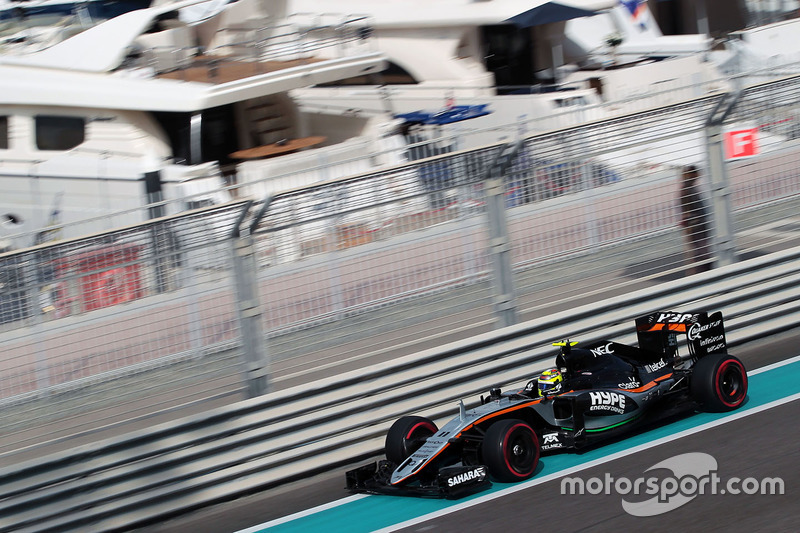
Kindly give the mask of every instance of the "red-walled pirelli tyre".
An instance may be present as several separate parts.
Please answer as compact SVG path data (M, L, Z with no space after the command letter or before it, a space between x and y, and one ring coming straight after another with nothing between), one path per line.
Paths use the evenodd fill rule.
M727 354L711 354L700 358L693 368L690 385L690 392L693 399L698 402L704 410L714 412L721 412L733 410L741 406L747 396L748 382L747 373L741 361L734 356Z
M387 434L385 444L385 452L388 460L398 465L402 462L421 446L425 439L433 435L438 431L437 427L432 421L427 418L418 416L404 416L397 420L390 428Z
M540 456L540 446L538 437L530 425L521 420L511 419L498 421L491 425L485 435L482 447L482 458L492 477L499 482L516 482L530 478L535 472Z

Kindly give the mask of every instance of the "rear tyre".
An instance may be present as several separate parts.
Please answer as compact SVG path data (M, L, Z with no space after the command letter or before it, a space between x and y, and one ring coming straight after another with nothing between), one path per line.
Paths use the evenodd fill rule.
M748 388L748 380L746 371L741 361L734 356L727 354L710 354L698 360L693 369L690 385L690 393L693 399L706 411L717 412L731 411L741 406L746 397Z
M500 482L517 482L530 478L535 472L540 456L540 446L538 437L530 425L521 420L511 419L496 422L490 426L484 437L482 448L482 457L492 477Z
M417 416L404 416L397 420L390 428L387 434L385 444L385 451L387 459L391 462L398 465L416 451L424 442L429 437L435 434L438 430L437 426L428 418Z

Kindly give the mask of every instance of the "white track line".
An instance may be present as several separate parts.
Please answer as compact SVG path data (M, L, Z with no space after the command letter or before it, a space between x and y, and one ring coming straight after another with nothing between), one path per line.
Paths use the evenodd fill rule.
M328 509L336 507L370 496L366 494L358 494L324 504L274 520L236 532L237 533L253 533L258 532L264 529L272 527L321 512Z

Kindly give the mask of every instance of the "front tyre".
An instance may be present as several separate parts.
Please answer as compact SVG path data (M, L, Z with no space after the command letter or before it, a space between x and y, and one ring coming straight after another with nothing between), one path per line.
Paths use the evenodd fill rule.
M385 442L385 451L387 460L397 465L401 463L418 449L424 442L429 437L433 435L438 431L437 427L432 421L427 418L418 416L404 416L397 420L390 428L387 434Z
M491 425L485 435L482 447L482 458L493 478L500 482L517 482L530 478L534 473L540 457L540 447L538 437L530 425L521 420L511 419L498 421Z
M706 411L717 412L731 411L741 406L746 397L748 388L748 380L746 371L741 361L734 356L727 354L710 354L698 360L693 369L690 385L690 393L693 399Z

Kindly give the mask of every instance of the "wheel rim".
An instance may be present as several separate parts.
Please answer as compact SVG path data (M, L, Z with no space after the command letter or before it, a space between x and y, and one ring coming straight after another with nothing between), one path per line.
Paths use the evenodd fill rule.
M518 475L523 476L530 474L535 465L537 457L537 448L534 435L530 429L525 426L517 425L508 432L504 446L506 463L510 471Z
M746 391L746 378L742 367L735 361L725 361L719 368L717 374L716 386L718 398L727 406L732 407L736 406L743 401Z
M408 440L412 440L426 438L435 434L436 428L430 424L426 422L419 422L412 427L408 432L406 437L404 437Z
M404 439L404 447L406 451L406 457L411 455L420 447L424 440L436 433L436 428L426 421L418 423L411 427Z

